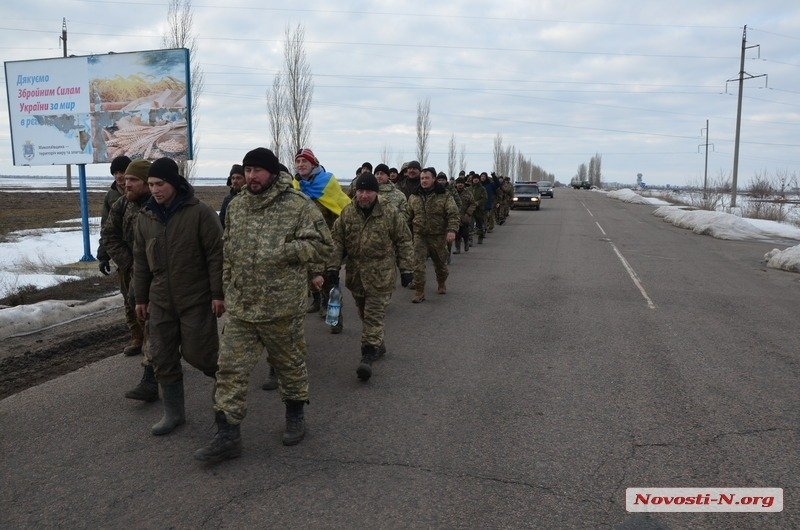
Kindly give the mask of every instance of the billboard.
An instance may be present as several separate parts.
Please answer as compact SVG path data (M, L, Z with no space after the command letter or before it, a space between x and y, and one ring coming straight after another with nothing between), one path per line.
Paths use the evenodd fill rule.
M179 162L192 158L189 63L189 49L181 48L37 60L5 62L5 67L14 165L50 165L108 163L117 156L126 155L132 159L154 159L166 156Z

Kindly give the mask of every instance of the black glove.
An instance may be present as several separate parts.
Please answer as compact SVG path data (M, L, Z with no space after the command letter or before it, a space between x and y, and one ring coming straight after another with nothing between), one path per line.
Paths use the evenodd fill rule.
M413 273L411 272L401 272L401 286L405 288L406 287L412 283L413 279Z
M494 177L496 177L496 173L495 172L491 172L491 176Z
M99 270L102 274L107 276L110 274L111 270L110 264L108 260L100 260L99 265Z
M326 282L330 285L337 285L338 287L339 281L339 270L327 270L325 276Z

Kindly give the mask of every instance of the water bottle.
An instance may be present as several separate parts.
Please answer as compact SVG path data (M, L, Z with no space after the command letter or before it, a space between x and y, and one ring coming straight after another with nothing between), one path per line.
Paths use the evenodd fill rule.
M341 306L341 291L337 284L330 291L327 303L326 324L332 327L338 325Z

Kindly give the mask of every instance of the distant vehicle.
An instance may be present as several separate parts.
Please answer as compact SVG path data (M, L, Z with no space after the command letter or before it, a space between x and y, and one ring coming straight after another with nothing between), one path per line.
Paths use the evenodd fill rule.
M554 198L553 189L552 183L548 181L538 181L537 184L539 188L541 196L549 196L550 198Z
M539 188L536 183L528 182L519 182L514 184L514 196L512 202L511 209L517 209L526 208L539 210L541 203L541 196Z
M572 187L575 189L591 189L591 183L587 180L584 180L580 181L576 181L572 183Z

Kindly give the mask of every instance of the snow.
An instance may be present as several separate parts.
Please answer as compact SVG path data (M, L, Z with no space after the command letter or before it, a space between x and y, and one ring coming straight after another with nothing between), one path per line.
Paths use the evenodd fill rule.
M94 315L105 311L121 308L123 304L121 293L90 302L54 300L44 301L34 304L11 307L0 310L0 341L13 336L40 331L50 326L67 322Z

